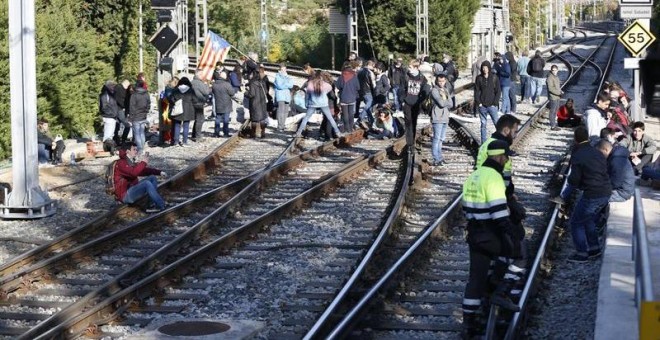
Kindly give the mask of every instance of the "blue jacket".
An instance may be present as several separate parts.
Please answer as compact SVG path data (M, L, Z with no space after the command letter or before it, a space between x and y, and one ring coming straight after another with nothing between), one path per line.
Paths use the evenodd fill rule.
M349 68L345 68L335 82L335 86L339 91L340 103L349 104L356 103L358 98L361 86L355 71Z
M629 151L624 147L619 145L615 145L612 150L608 158L608 172L613 191L617 191L622 198L628 199L633 196L635 185L635 177L632 166L629 160Z
M275 90L275 101L278 102L287 102L287 103L291 102L291 93L290 91L293 86L293 83L291 79L288 75L284 75L279 72L276 75L274 84Z
M499 79L500 87L510 87L511 85L511 68L509 63L505 60L504 63L500 64L499 62L495 63L494 64L493 68L497 75Z

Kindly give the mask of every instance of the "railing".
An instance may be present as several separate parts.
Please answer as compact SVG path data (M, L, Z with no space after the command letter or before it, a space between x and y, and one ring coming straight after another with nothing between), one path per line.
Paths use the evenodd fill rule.
M638 187L635 190L632 232L632 259L635 264L635 303L638 310L639 328L640 339L645 339L645 330L648 331L652 326L645 323L649 321L653 322L653 320L646 320L643 315L651 313L650 309L654 308L653 306L659 304L654 299L651 267L646 224L641 196Z

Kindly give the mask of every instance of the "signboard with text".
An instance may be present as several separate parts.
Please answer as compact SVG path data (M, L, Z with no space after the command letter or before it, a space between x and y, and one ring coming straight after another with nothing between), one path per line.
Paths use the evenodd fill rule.
M620 7L620 15L622 19L650 19L652 16L652 6L636 6L624 5Z

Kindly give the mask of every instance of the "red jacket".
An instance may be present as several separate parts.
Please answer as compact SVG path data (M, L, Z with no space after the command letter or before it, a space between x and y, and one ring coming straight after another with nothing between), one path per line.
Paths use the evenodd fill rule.
M557 112L557 120L561 122L562 122L568 119L572 116L573 116L568 110L566 107L566 105L562 105Z
M147 167L147 163L143 161L135 164L129 161L126 155L126 150L120 150L119 155L120 159L116 162L115 166L114 177L115 195L118 200L123 202L123 199L128 189L139 182L139 176L159 175L162 171L154 168Z

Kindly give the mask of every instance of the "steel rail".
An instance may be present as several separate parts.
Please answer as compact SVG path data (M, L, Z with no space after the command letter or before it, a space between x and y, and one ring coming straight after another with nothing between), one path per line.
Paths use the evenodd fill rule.
M548 246L553 235L554 227L557 221L560 207L557 203L554 208L549 222L547 226L540 245L537 251L535 258L528 275L521 296L517 305L520 307L520 312L514 313L505 336L506 340L516 339L521 326L521 321L527 312L528 303L539 274L542 261L546 258L547 254ZM606 65L604 77L596 91L594 98L595 101L599 92L601 91L605 79L611 70L612 61L617 45L616 43L611 49L610 55ZM608 36L603 41L599 46L599 49L604 44L605 40L613 38ZM562 190L567 184L567 177L563 183ZM590 59L598 50L597 48L589 57Z
M447 217L452 215L459 208L462 197L462 193L459 192L451 202L446 205L442 214L427 226L414 243L387 271L376 283L367 289L360 299L329 333L327 339L337 339L346 336L352 329L359 320L362 314L379 294L382 290L387 288L397 276L407 269L405 265L414 259L427 246L430 241L430 237L440 225L446 222ZM529 130L521 128L521 132L517 136L514 143L522 139ZM543 110L539 109L535 113L528 121L535 121Z
M19 255L0 265L0 276L5 276L21 267L35 263L40 258L63 249L68 249L73 244L85 239L89 233L94 233L104 227L113 219L119 216L126 215L137 210L136 208L128 205L121 205L105 213L91 221L60 236L48 243L39 246ZM218 147L206 157L196 162L159 185L159 188L165 188L171 190L176 189L193 182L203 173L209 168L213 167L217 164L219 157L238 142L238 136L234 135ZM143 198L142 204L147 201Z
M311 339L326 336L321 333L328 333L331 326L328 325L333 314L342 302L343 304L348 294L354 287L365 268L369 264L373 261L373 256L381 245L382 241L380 241L376 245L374 243L368 252L350 278L340 291L311 328L304 337L304 339ZM476 142L476 138L473 133L454 118L450 118L449 126L456 130L462 143L463 143L474 152L476 157L476 150L480 144ZM544 51L544 53L565 44L562 42ZM457 106L457 110L468 105L470 100ZM387 235L382 231L383 238ZM402 205L406 200L402 198Z
M392 145L386 149L359 160L355 160L342 168L333 175L274 209L239 227L227 233L208 244L181 258L100 302L81 313L71 315L59 324L40 334L36 332L37 339L49 339L55 337L75 337L86 328L88 324L106 320L106 315L114 315L114 311L122 311L134 299L144 299L167 282L192 270L202 265L205 260L217 254L267 225L275 221L287 212L305 205L340 184L350 180L350 178L386 158L388 152L404 148L405 138L400 138ZM216 218L212 214L199 223L209 224ZM411 166L405 160L401 166L409 175ZM408 182L401 179L397 182L402 186ZM389 209L395 209L392 204ZM26 339L35 337L22 337Z
M197 205L216 200L221 197L231 196L238 193L257 179L259 175L269 171L280 171L284 168L290 168L302 163L305 158L310 155L318 155L336 148L337 141L330 141L296 156L292 156L285 160L258 170L244 177L222 186L201 194L166 210L130 224L123 228L102 236L63 252L6 276L0 278L0 290L6 295L17 290L27 283L38 281L44 276L49 276L53 274L53 270L65 263L70 264L69 260L75 261L88 255L93 254L101 247L107 246L108 243L114 243L124 240L137 233L143 233L159 226L159 222L176 216L178 212L190 211ZM362 131L356 131L348 137L362 135ZM286 154L286 149L282 155Z
M212 225L208 223L202 223L207 217L138 262L117 275L97 289L59 311L37 325L21 336L24 340L31 338L43 331L57 321L68 318L83 310L86 305L101 297L109 295L124 288L128 282L149 273L166 258L202 236ZM223 219L234 209L252 194L264 186L266 181L278 174L301 164L310 156L319 155L336 148L334 144L338 141L331 141L293 157L231 183L231 187L239 190L230 199L214 211L210 216L215 220ZM48 269L52 270L56 266L66 265L90 253L94 253L98 247L105 246L116 239L125 240L140 229L158 227L154 219L147 219L122 230L100 238L40 263L39 272L43 273ZM213 199L225 194L224 186L202 194L196 199L159 214L160 219L172 216L174 208L191 210L192 205L201 200ZM19 285L26 280L20 277L12 278L13 285ZM355 135L362 132L356 130Z

